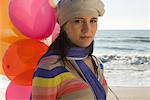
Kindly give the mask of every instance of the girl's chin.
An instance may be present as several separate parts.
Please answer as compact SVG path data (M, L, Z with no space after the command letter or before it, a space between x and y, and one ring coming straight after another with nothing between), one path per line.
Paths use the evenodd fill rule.
M76 45L83 48L90 46L89 45L93 42L88 42L90 43L83 43Z

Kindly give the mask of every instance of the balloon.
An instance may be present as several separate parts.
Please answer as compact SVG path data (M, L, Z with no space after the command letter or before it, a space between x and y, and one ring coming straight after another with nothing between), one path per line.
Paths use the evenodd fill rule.
M10 44L10 43L5 42L1 40L0 41L0 74L5 74L3 70L2 63L2 59L5 53L5 52Z
M20 40L18 37L14 36L9 36L7 37L0 37L0 40L7 43L13 43L18 40Z
M43 42L47 45L50 46L53 41L57 38L60 32L60 27L58 23L57 24L56 22L55 27L51 35L47 38L41 41Z
M4 74L3 68L0 66L0 74ZM2 62L0 61L1 66L2 64Z
M15 84L14 82L10 82L10 83L7 88L5 96L6 100L30 100L30 97L32 89L31 86L26 86Z
M32 76L33 72L32 70L34 70L37 65L38 62L42 55L47 51L48 47L43 43L36 40L30 39L21 39L23 40L18 40L18 41L9 46L4 55L3 60L3 68L5 73L10 80L16 82L18 84L24 84L28 85L31 84L31 79L29 78L21 78L19 77L24 75L23 74L27 76L26 72L27 73L29 73L29 76ZM28 80L25 80L26 79Z
M0 24L1 22L0 27L0 37L4 36L2 37L11 36L16 36L20 38L28 38L26 37L21 33L17 30L11 22L8 15L8 0L0 0L0 11L1 9L0 18Z
M21 33L17 30L11 22L8 15L8 0L0 0L0 13L1 11L0 16L0 74L4 74L4 72L2 66L2 59L5 52L9 45L14 42L20 39L26 38L28 37L26 37Z
M58 36L60 32L60 26L57 22L56 24L52 34L52 42L55 41L55 40Z
M11 33L10 37L8 34L1 34L0 37L0 74L4 74L2 67L2 59L6 51L6 50L10 44L14 43L14 42L23 38L24 37L20 37L19 35L19 37L13 34L13 36Z
M21 73L14 78L13 81L18 84L23 85L28 85L28 86L32 84L32 80L33 74L35 70L35 68L29 70L27 70Z
M9 5L9 15L11 20L18 30L20 30L21 33L31 38L36 39L44 39L50 36L53 31L56 22L55 13L55 9L51 7L48 3L48 0L10 0Z

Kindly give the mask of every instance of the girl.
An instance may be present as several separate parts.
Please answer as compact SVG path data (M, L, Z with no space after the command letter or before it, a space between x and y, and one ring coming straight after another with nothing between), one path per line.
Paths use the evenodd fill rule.
M41 59L36 69L33 77L32 92L32 99L35 100L91 100L106 100L107 84L103 74L103 66L101 62L96 57L92 55L93 51L94 39L95 34L97 30L97 26L98 16L102 16L104 13L104 4L99 0L62 0L58 3L57 10L57 20L61 27L60 33L56 40L54 41L45 55Z

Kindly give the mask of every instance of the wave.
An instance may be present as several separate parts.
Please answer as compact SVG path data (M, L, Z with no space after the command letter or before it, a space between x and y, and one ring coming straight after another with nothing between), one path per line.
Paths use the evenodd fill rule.
M115 39L117 40L111 39L95 39L97 43L98 42L115 42L113 43L118 42L122 43L126 42L131 43L140 42L149 43L150 41L150 39Z
M96 50L103 50L114 51L118 51L125 52L130 51L134 52L132 51L141 52L150 52L149 48L144 48L146 47L141 48L137 47L138 48L133 48L127 45L128 46L116 47L111 47L113 46L108 47L102 46L97 46L97 45L93 48Z
M139 50L132 48L119 47L102 47L102 48L114 50L133 50L142 51L146 51L144 50L140 50L139 48Z
M98 58L104 63L119 64L130 64L137 65L146 64L150 65L150 55L121 55L117 54L119 55L115 54L100 54L102 55L98 55Z
M149 40L150 38L150 37L146 37L140 36L136 36L131 38L140 39L144 39Z

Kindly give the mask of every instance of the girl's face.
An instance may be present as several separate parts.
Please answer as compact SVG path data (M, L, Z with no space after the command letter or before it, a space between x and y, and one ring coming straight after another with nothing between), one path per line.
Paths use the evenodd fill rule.
M90 45L94 38L97 28L97 24L98 18L96 17L89 17L85 16L87 17L76 17L70 20L65 24L64 29L65 30L68 37L73 43L80 47L88 47Z

